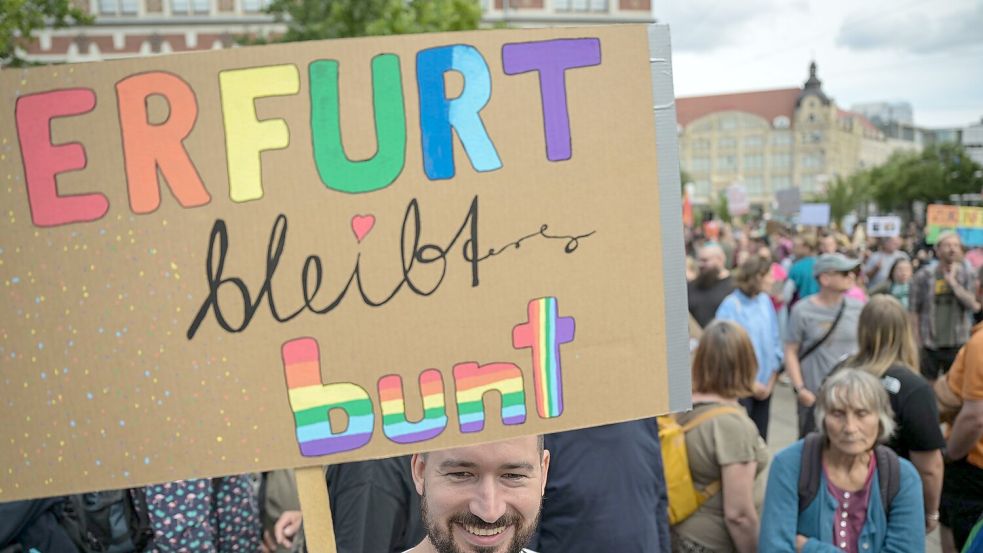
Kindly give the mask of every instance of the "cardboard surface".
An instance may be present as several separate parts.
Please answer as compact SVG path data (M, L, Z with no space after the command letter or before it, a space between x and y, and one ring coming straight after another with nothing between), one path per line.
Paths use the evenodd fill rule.
M939 204L932 204L927 207L926 218L926 243L931 244L937 243L938 235L945 231L953 231L958 233L964 246L971 247L983 246L983 208L971 206L958 206Z
M829 204L821 203L805 203L800 205L798 224L808 226L828 226L830 222L830 208Z
M668 411L667 357L671 345L666 340L666 321L686 318L666 311L660 195L646 26L483 32L306 43L0 72L0 175L6 208L0 249L3 318L0 393L0 501L220 475L381 457L652 416Z

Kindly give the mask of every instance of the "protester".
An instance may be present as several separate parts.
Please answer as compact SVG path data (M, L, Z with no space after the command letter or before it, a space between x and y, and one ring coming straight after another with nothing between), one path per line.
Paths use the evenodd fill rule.
M273 470L265 474L261 494L261 517L263 525L263 536L262 553L296 553L303 550L305 540L301 524L301 514L294 469Z
M245 551L259 551L261 542L261 523L259 518L258 491L250 475L236 475L211 479L184 480L149 486L144 489L146 496L150 521L154 534L154 544L157 551L187 551L225 553Z
M412 455L411 469L416 490L421 497L421 514L427 535L420 544L408 551L414 553L455 553L459 551L480 551L484 553L520 553L534 534L546 486L551 454L543 448L542 437L527 436L499 442Z
M767 439L771 394L783 357L782 347L777 315L768 292L774 285L770 260L757 256L752 256L739 267L736 276L737 290L725 298L716 312L716 319L734 321L746 331L752 343L757 362L757 371L752 396L741 399L741 403L747 410L750 417L754 422L762 438Z
M869 290L871 296L879 294L888 294L897 299L906 310L909 308L910 286L913 273L913 268L910 259L906 257L897 259L891 267L888 278Z
M889 237L881 240L880 249L870 255L864 268L864 272L868 280L868 287L871 288L887 280L896 262L900 260L909 260L909 256L905 252L900 250L901 240L899 237Z
M843 369L830 376L817 396L817 418L821 422L819 432L789 446L776 455L769 474L760 535L761 551L847 551L853 553L906 552L924 548L925 533L921 483L913 466L906 459L900 459L888 448L875 446L893 433L894 422L887 393L875 377L863 371Z
M971 338L959 353L955 362L946 377L944 384L962 400L962 406L952 426L948 439L946 453L948 460L945 470L941 504L942 542L944 550L948 553L959 550L967 540L970 532L976 522L983 514L983 324L978 324L972 330Z
M838 244L836 236L833 234L824 234L818 241L818 255L833 254L838 252Z
M796 304L791 310L785 341L785 364L789 378L798 401L798 421L800 438L815 429L813 410L816 394L825 378L841 359L857 351L857 323L862 306L858 301L843 294L854 285L854 271L860 263L840 254L825 254L814 263L814 271L821 287L818 293Z
M920 269L912 281L909 302L909 307L916 335L922 348L921 372L928 380L933 381L948 370L955 359L960 347L968 341L974 313L980 310L980 304L976 299L978 282L975 272L966 268L962 262L962 248L959 235L953 232L944 232L939 235L935 248L938 263Z
M691 553L739 551L743 553L756 551L758 546L758 518L763 496L764 477L768 463L767 447L759 435L755 425L739 406L738 399L752 394L757 371L754 351L746 332L731 321L716 321L707 328L694 357L692 367L693 389L693 410L676 416L679 424L684 425L721 407L731 406L735 409L704 420L686 433L685 439L690 471L695 486L703 491L716 483L721 490L702 504L696 512L673 527L673 551Z
M640 420L546 435L545 446L551 454L550 475L546 488L539 528L529 547L542 553L594 553L600 551L616 551L620 553L668 553L670 549L666 488L657 419ZM612 461L617 462L617 469L612 469Z
M0 551L35 551L47 553L75 553L79 550L59 523L57 515L61 513L64 498L50 498L16 501L0 504Z
M412 478L409 455L368 461L334 464L327 467L326 476L337 553L400 553L418 542L426 535L420 515L419 499ZM274 537L279 547L295 551L302 540L302 518L299 510L285 510L275 524Z
M816 238L812 235L796 237L794 241L793 253L796 259L790 268L784 296L790 300L786 303L791 307L801 299L812 295L819 291L819 284L815 276L813 268L816 261Z
M911 461L921 477L924 496L926 533L936 529L939 519L939 500L942 488L944 439L939 426L939 415L932 389L918 373L917 349L910 331L905 309L891 296L881 295L873 298L864 308L860 315L858 332L859 352L843 364L848 367L864 370L879 378L888 394L895 419L897 430L887 443L898 455Z
M713 243L706 243L697 253L698 276L692 281L688 283L688 299L689 311L701 327L705 327L714 318L716 311L720 304L734 289L735 285L729 271L725 266L725 255L719 244Z

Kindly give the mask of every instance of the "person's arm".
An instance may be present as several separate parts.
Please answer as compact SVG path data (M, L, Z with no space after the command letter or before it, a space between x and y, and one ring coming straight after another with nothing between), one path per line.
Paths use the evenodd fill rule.
M909 451L910 458L918 473L923 485L923 500L925 507L925 530L927 534L933 531L938 524L939 506L943 478L944 464L941 450L932 450L930 451Z
M949 271L945 273L944 278L951 288L955 297L965 308L970 310L974 313L980 311L980 304L976 299L976 291L974 286L970 285L969 289L965 288L959 281L959 271L966 270L958 264L953 264ZM971 283L976 279L970 272L968 281Z
M792 277L791 271L787 280L785 281L782 292L782 301L784 304L788 304L794 296L796 289L796 284Z
M865 275L868 280L872 278L879 272L883 258L883 255L876 253L871 255L866 264L865 271Z
M717 320L728 320L732 321L736 320L736 315L735 302L732 295L728 295L721 303L718 307L714 317Z
M902 553L911 551L913 545L920 547L925 543L924 508L921 482L913 466L906 459L899 459L901 476L899 491L892 501L889 513L885 513L887 520L887 529L882 553Z
M753 490L757 464L754 460L749 462L728 464L721 467L721 479L722 485L724 521L730 536L738 552L743 553L752 553L757 551L758 539L758 517L754 504Z
M952 430L948 440L947 454L950 459L961 459L967 455L973 446L983 438L983 399L978 400L965 400L961 409L953 424ZM967 367L967 373L971 367Z
M798 532L798 482L801 460L802 445L800 441L778 453L773 460L769 473L763 510L761 517L761 527L758 544L759 550L776 553L794 553L803 552L828 553L841 552L833 545L823 543L816 539L800 536Z
M796 390L797 401L804 406L809 407L815 403L815 395L805 387L798 355L799 343L785 342L785 367L794 390Z

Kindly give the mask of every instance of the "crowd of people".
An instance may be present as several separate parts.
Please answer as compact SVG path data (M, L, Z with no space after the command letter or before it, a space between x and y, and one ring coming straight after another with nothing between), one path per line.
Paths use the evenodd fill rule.
M983 332L979 267L955 233L944 233L928 245L913 226L905 236L872 240L830 232L798 232L775 225L734 227L712 224L687 232L689 312L694 335L692 357L693 409L676 415L403 457L328 466L324 473L339 553L569 552L686 553L850 551L855 553L922 551L926 534L940 529L944 552L983 550L983 536L978 536L983 505ZM0 552L177 551L290 553L305 550L304 527L293 470L183 481L133 489L0 504ZM772 457L767 446L769 421L792 414L771 411L771 400L778 385L790 387L796 401L798 440ZM670 450L664 441L672 427L682 439ZM690 492L682 509L679 490Z

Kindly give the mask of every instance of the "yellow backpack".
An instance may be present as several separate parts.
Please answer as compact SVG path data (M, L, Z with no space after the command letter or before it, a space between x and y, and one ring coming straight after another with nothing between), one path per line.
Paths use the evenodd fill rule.
M730 413L737 414L745 413L742 409L728 406L721 406L707 410L694 418L684 425L680 425L672 414L658 417L659 433L667 491L669 519L670 525L676 525L695 513L700 506L720 490L721 484L719 480L712 483L701 490L696 489L693 482L689 464L685 438L686 433L706 421L721 415Z

